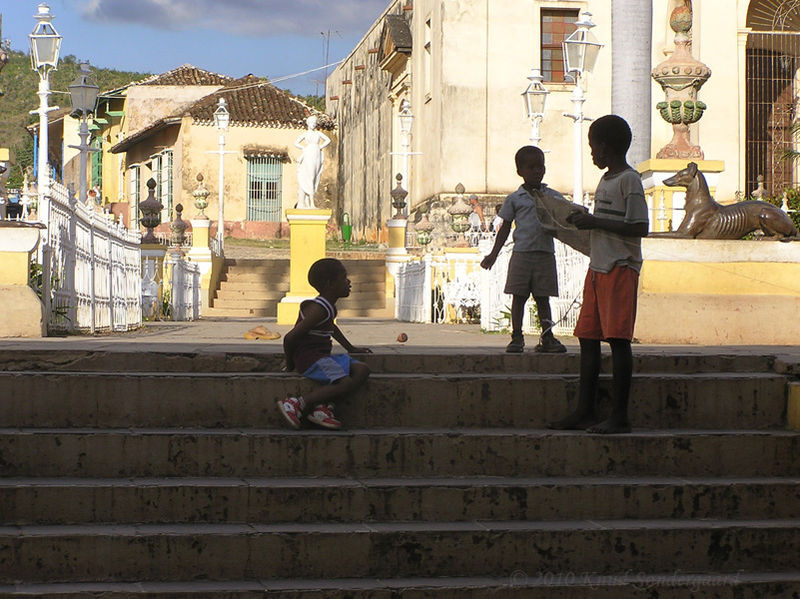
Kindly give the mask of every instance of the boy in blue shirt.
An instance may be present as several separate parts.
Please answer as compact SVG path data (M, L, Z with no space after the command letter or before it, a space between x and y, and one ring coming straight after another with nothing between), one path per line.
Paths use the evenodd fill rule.
M545 162L542 150L534 146L524 146L517 151L515 158L517 172L523 179L523 183L518 190L508 195L497 215L504 221L497 232L493 250L480 262L483 269L491 269L511 230L512 220L516 225L513 238L514 246L509 265L504 293L512 294L511 318L512 338L506 349L507 353L522 353L525 347L522 326L525 305L529 297L533 295L542 332L540 343L535 347L535 351L547 353L563 353L567 350L552 334L553 325L549 297L558 295L558 288L553 236L543 228L537 214L536 198L547 193L565 201L562 195L543 184L542 179L545 173Z

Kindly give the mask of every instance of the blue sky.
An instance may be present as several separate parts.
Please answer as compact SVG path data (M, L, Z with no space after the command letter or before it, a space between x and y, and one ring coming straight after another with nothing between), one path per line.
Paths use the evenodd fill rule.
M71 54L96 66L131 71L161 73L187 63L212 71L235 77L251 74L275 79L324 66L327 39L329 63L343 59L366 32L367 28L384 10L390 0L48 0L54 18L53 25L63 37L61 56ZM40 0L0 0L0 12L3 16L2 37L10 40L12 49L28 53L28 36L37 22L33 17ZM300 95L322 92L323 69L309 74L275 83Z

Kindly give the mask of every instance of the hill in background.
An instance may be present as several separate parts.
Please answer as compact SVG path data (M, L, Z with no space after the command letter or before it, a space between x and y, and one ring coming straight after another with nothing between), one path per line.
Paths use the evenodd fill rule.
M38 108L39 101L37 94L39 82L39 74L32 69L29 56L21 52L9 50L9 62L0 73L0 87L5 93L0 99L0 147L9 147L12 152L12 172L8 182L8 187L12 188L21 186L23 169L33 163L33 140L24 127L38 120L38 115L32 115L28 113ZM49 104L64 107L71 105L67 87L76 78L79 60L73 55L68 55L60 59L58 69L50 74L51 94ZM101 91L112 90L148 77L150 73L138 73L91 67L92 72Z

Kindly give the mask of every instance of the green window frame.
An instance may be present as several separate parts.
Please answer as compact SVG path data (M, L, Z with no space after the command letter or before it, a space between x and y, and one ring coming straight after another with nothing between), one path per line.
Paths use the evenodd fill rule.
M91 187L98 186L102 189L103 173L103 151L90 152L91 158ZM98 137L92 138L91 147L95 149L102 150L102 140Z
M245 156L247 164L247 182L246 221L257 221L280 222L282 214L282 178L283 160L279 157L269 155Z

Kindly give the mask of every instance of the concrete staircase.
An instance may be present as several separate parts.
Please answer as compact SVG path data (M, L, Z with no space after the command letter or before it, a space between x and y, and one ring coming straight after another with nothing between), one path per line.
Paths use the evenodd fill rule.
M768 356L703 355L676 350L638 355L633 391L634 434L612 437L549 431L543 425L571 407L577 386L577 355L420 355L410 352L366 356L374 375L353 400L337 410L349 428L339 432L285 429L274 406L274 399L309 386L297 376L279 373L281 355L159 352L21 351L0 360L0 597L227 598L403 598L666 599L800 597L800 434L785 430L788 375Z
M226 259L220 284L206 317L246 317L250 316L275 317L278 304L289 290L289 258L267 259ZM352 283L352 295L336 303L341 317L393 317L393 306L387 308L386 293L386 273L384 260L373 258L367 259L363 257L342 259Z

